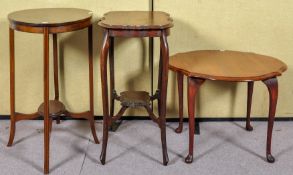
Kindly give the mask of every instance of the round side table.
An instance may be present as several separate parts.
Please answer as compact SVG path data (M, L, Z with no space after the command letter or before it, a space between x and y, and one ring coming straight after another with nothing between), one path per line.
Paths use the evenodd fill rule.
M110 125L121 117L127 108L131 108L142 107L146 109L151 119L158 125L161 130L161 135L163 158L163 164L167 165L168 161L165 118L166 112L166 100L167 90L168 74L169 52L167 40L167 37L173 24L169 14L162 12L132 11L114 11L105 14L99 24L104 30L104 38L100 56L102 90L103 110L103 138L102 149L100 159L102 164L105 164L107 144L108 140L108 129ZM160 37L160 51L161 53L159 69L158 89L154 96L150 96L148 92L140 91L127 91L121 92L119 96L115 91L114 68L114 37ZM107 71L107 66L108 54L109 52L110 82L110 113L109 110L108 94ZM154 100L158 101L159 116L157 117L152 111L150 102ZM114 100L120 101L121 107L120 111L114 116Z
M70 8L45 8L41 9L33 9L18 11L9 14L8 17L10 24L9 33L10 41L10 99L11 121L10 136L8 146L12 146L15 133L15 126L17 121L28 119L33 119L39 116L44 116L44 172L45 174L49 173L49 149L50 133L52 125L52 117L57 117L57 123L59 123L60 115L65 115L74 118L84 118L89 121L91 129L95 142L95 143L99 143L96 133L94 122L93 85L93 68L92 37L92 12L87 10ZM69 32L78 30L88 28L88 42L89 64L89 92L90 110L85 112L77 113L73 113L66 110L64 105L59 100L58 67L58 56L57 35L58 33ZM38 112L31 114L15 113L15 55L14 32L15 30L23 32L36 33L43 34L44 59L43 63L44 71L44 103L40 105ZM55 100L49 100L49 34L53 34L54 80Z
M246 119L246 130L250 131L254 130L250 124L250 119L251 105L254 82L257 81L262 81L267 87L269 92L270 100L268 120L266 157L268 162L274 162L274 158L271 154L271 140L278 95L278 82L276 77L281 75L287 68L286 64L279 60L271 57L257 54L233 51L203 50L205 51L195 51L183 53L179 53L171 57L169 68L177 73L179 100L179 115L180 119L179 126L175 131L178 133L182 133L183 121L183 75L188 76L188 105L189 127L189 153L185 160L186 163L191 163L193 159L194 129L194 123L195 105L196 101L195 99L200 87L206 80L238 82L248 82L247 116Z

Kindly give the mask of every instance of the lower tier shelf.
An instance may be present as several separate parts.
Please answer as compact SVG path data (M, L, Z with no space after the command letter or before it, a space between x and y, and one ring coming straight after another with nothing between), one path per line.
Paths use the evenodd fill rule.
M49 103L49 115L52 116L58 116L64 114L66 111L64 104L62 102L55 100L50 100ZM43 103L39 106L38 110L38 114L42 116L44 115L44 103Z
M142 91L125 91L120 93L120 97L121 105L127 107L131 107L133 108L138 107L149 106L150 104L150 97L148 92Z

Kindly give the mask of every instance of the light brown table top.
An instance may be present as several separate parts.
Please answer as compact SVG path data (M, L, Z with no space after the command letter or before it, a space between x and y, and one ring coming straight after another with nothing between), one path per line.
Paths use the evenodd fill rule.
M100 20L99 25L105 28L114 29L127 29L131 30L148 29L164 29L169 28L173 26L172 19L168 13L157 11L152 12L148 11L113 11L105 14L101 21Z
M44 27L47 26L60 26L69 24L76 23L91 19L93 14L91 11L82 9L70 8L42 8L38 9L30 9L12 12L8 16L10 23L15 24L20 24L30 26Z
M176 71L179 71L186 75L190 77L195 77L212 80L237 81L255 81L262 80L270 78L281 75L287 68L286 64L279 60L275 58L258 54L245 52L229 51L207 50L201 51L195 51L183 53L179 53L175 55L170 57L169 69Z

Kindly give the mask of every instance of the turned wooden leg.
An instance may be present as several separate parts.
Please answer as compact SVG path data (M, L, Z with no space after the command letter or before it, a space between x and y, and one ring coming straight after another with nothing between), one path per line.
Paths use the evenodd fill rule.
M160 39L161 46L162 52L162 69L161 86L160 97L159 97L161 101L160 102L160 113L159 118L160 122L161 136L162 147L163 155L163 164L166 165L167 165L169 160L167 151L166 134L166 123L165 125L166 119L165 120L166 112L166 102L167 94L168 74L169 54L169 49L168 47L166 31L163 31L163 34Z
M254 82L252 81L250 82L248 82L247 100L247 109L246 124L246 130L248 131L252 131L253 129L253 128L250 123L251 111L252 98L253 92Z
M59 88L58 71L58 49L57 38L57 34L53 34L53 57L54 73L54 86L55 96L55 100L59 100ZM60 124L60 116L56 116L56 123L59 124Z
M177 80L178 90L179 106L179 124L178 128L174 131L177 133L181 133L183 128L183 74L179 72L177 72Z
M89 101L90 107L90 115L88 119L90 124L91 130L94 140L96 144L99 144L99 142L98 138L96 134L95 122L94 117L94 98L93 81L93 48L92 31L92 26L89 26L88 29L88 45L89 63L89 97L90 103Z
M267 86L269 93L270 98L268 122L267 134L267 138L266 155L267 161L272 164L275 160L271 153L271 147L272 133L274 122L276 109L278 96L278 82L276 77L266 80L263 81L266 86Z
M10 115L10 135L9 140L7 146L12 146L15 134L16 125L15 112L15 54L14 35L14 30L11 28L9 28L9 32L10 50Z
M108 31L105 31L103 43L102 48L100 55L100 60L101 80L102 91L103 111L103 138L102 149L100 157L100 160L103 165L105 164L106 154L107 145L108 139L108 131L109 117L108 98L108 94L107 75L107 59L109 47L109 35Z
M48 28L44 28L44 62L43 60L44 66L44 174L48 174L49 172L49 142L50 136L49 138L50 130L49 111L49 32Z
M192 163L193 159L193 152L194 138L195 120L195 113L196 97L198 93L200 87L204 82L205 81L204 79L200 79L189 77L188 80L188 107L189 125L189 152L185 160L186 163Z

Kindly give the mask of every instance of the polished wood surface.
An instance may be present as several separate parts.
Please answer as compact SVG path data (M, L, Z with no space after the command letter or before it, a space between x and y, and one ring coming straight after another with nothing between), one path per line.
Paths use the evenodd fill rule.
M40 9L31 9L18 11L10 13L8 17L10 24L10 28L19 31L33 33L43 33L46 26L49 34L54 34L72 31L83 29L92 25L92 12L88 10L71 8L42 8Z
M49 103L49 114L52 116L58 116L64 114L66 111L64 104L57 100L50 100ZM38 112L40 116L44 116L44 103L43 103L39 106L38 111Z
M142 91L125 91L120 93L120 97L121 105L123 106L136 108L135 107L145 106L150 105L150 97L148 92Z
M92 14L89 10L77 9L52 8L50 9L33 9L14 12L8 15L10 23L9 31L10 35L10 102L11 120L10 137L8 142L8 146L12 146L15 134L16 127L15 126L17 121L29 119L33 119L41 115L44 117L44 172L45 174L49 173L50 138L50 134L52 126L52 117L57 117L57 123L60 123L60 115L66 115L73 118L83 118L89 121L90 126L95 143L99 143L96 133L94 118L94 105L93 99L94 95L93 88L93 57L92 26L91 22ZM88 30L88 45L89 77L89 102L90 106L88 111L77 113L66 111L64 105L59 101L58 58L58 44L57 33L70 32L81 29L85 29L86 27ZM44 101L41 105L36 113L29 114L15 113L15 63L14 30L33 33L39 33L43 34L43 46L44 50L43 63L44 77L43 81L44 89ZM50 94L49 85L50 81L49 76L49 65L50 61L49 52L49 35L53 33L53 61L55 97L53 101L49 101Z
M49 173L49 165L50 159L49 161L50 153L50 122L49 117L50 119L49 106L49 100L50 96L49 89L49 63L49 31L47 27L44 28L43 37L43 46L44 50L43 55L43 85L44 91L43 89L44 105L44 116L43 114L44 120L44 173L47 174Z
M206 79L214 80L237 81L254 81L261 80L269 78L276 76L280 76L288 67L281 61L272 57L251 53L232 51L204 50L203 51L195 51L183 53L179 53L175 55L170 57L170 69L179 71L190 77L198 77Z
M10 23L17 24L21 24L29 26L42 27L62 26L74 23L78 23L87 20L91 19L93 13L91 11L82 9L70 8L41 8L39 9L31 9L16 11L9 14L8 17Z
M252 132L253 128L250 123L250 119L254 81L262 81L267 87L269 92L270 100L268 120L267 137L266 158L268 162L273 163L275 160L271 153L272 134L278 96L278 82L276 77L281 75L287 68L287 65L277 59L267 56L250 53L231 51L225 51L207 50L205 51L197 51L175 54L170 60L169 68L177 73L177 77L179 100L179 125L175 132L180 133L182 132L183 124L183 88L183 75L188 76L188 105L189 127L189 152L185 159L185 163L191 163L193 160L194 138L194 121L196 101L195 99L198 94L199 89L206 79L212 80L233 81L237 82L240 81L248 81L247 96L246 130Z
M200 87L205 81L204 79L199 79L191 77L188 77L188 97L187 95L188 103L188 107L189 125L189 150L188 154L185 159L185 162L188 163L192 163L193 159L194 140L195 121L196 98L198 94Z
M271 148L272 136L273 128L275 117L276 110L278 98L278 82L277 78L274 77L266 80L263 80L263 82L267 87L269 94L269 108L268 121L267 134L266 153L266 157L268 162L270 163L274 163L275 159L272 154L271 152Z
M100 20L99 25L105 28L118 29L129 29L133 30L148 29L164 29L169 28L173 26L172 19L168 13L156 11L152 12L148 11L112 11L114 12L109 12L105 14L101 21Z
M161 136L163 159L163 165L167 165L169 160L167 152L165 116L166 116L166 101L168 77L169 51L167 37L170 32L170 27L173 26L172 21L168 14L161 12L155 12L129 11L121 12L108 12L98 24L104 29L104 37L100 57L101 82L102 88L103 114L103 142L100 160L102 164L106 164L106 156L109 132L109 128L112 123L121 118L126 109L130 107L144 107L153 121L158 124L161 132ZM137 91L133 92L122 92L120 97L118 96L115 89L114 62L114 37L160 37L160 63L159 70L158 89L155 95L151 96L146 92ZM158 111L159 115L157 117L153 112L150 101L152 101L157 99L159 108ZM118 99L122 105L118 113L114 116L114 101ZM108 93L108 72L110 73L110 100ZM109 64L110 71L108 71L108 60L110 65Z

